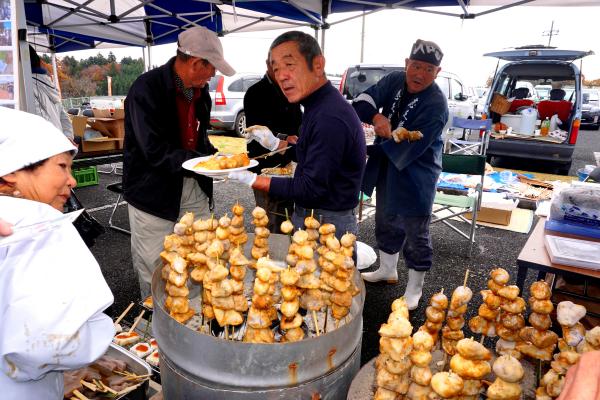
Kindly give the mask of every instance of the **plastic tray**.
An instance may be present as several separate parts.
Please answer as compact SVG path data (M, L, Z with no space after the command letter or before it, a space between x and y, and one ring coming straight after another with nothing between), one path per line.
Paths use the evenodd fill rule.
M547 230L570 234L578 236L596 238L600 239L600 229L569 223L553 220L547 220L545 224L545 229Z
M92 166L90 167L74 169L72 171L73 176L77 182L77 187L84 187L88 186L97 185L99 182L98 174L96 166Z

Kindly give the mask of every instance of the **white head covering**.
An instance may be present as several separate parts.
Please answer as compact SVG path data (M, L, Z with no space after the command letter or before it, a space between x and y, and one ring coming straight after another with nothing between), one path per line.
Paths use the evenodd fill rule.
M0 106L0 177L19 170L28 165L44 160L61 153L69 151L75 151L76 147L51 123L36 115Z

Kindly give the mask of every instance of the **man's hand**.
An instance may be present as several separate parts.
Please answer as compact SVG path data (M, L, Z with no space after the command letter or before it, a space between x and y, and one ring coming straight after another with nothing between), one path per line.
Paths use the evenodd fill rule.
M245 129L245 131L249 133L251 138L255 140L263 147L271 151L277 150L281 139L277 139L270 130L266 126L258 125L254 125Z
M597 400L600 393L600 351L592 351L582 355L577 364L569 368L565 380L564 387L558 400Z
M257 174L247 171L235 171L228 174L228 178L234 180L238 181L247 185L251 188L257 178Z
M12 234L12 225L5 221L1 219L0 220L0 236L8 236Z
M387 139L391 137L391 124L389 120L383 115L378 113L374 116L372 121L374 128L376 134L381 137Z
M298 139L298 136L296 135L291 135L287 137L286 141L290 144L296 144Z

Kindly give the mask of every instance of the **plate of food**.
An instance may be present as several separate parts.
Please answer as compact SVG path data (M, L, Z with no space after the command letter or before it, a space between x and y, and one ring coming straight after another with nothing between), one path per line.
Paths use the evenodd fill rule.
M242 154L228 155L217 155L200 157L188 160L182 164L183 168L202 175L214 178L220 178L225 177L231 172L245 170L254 167L258 165L258 161L249 159L246 153L240 153Z

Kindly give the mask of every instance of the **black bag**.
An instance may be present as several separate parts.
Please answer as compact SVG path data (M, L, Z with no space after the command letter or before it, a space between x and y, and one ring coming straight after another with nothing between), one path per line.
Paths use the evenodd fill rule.
M84 210L78 218L73 223L81 237L90 249L95 243L96 238L98 237L106 231L104 227L93 217L86 211ZM79 210L84 208L83 206L77 198L73 190L71 190L71 196L65 205L65 212L70 212Z

